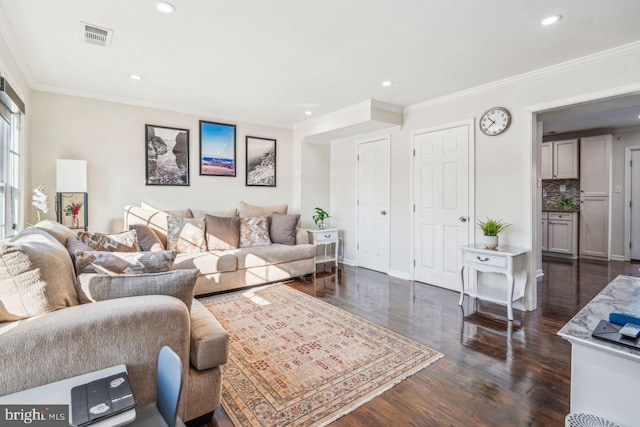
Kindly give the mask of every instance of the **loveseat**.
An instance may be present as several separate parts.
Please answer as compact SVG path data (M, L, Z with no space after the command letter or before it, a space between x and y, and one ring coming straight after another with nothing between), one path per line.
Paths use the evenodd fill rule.
M156 400L156 361L161 347L168 344L183 360L185 381L178 414L184 421L208 419L220 403L222 382L220 365L226 363L228 356L228 334L214 316L199 302L193 299L193 285L197 272L192 272L190 293L183 300L167 295L132 296L81 304L73 264L64 243L77 236L72 230L52 221L43 221L0 243L0 396L119 364L126 364L135 397L139 407ZM135 279L152 283L163 274L176 275L175 271L152 275L136 275ZM126 274L117 278L127 280ZM177 276L189 276L186 272Z
M309 243L308 231L300 228L295 228L295 244L288 244L273 243L265 246L236 248L224 250L207 250L200 252L178 253L173 264L173 270L198 268L199 272L194 295L198 296L299 277L315 273L315 246ZM268 217L274 214L287 213L287 205L265 206L254 206L240 201L239 208L226 211L208 212L189 209L166 211L157 210L144 207L128 206L124 207L124 220L125 230L137 225L147 226L153 230L166 249L167 247L168 217L174 217L192 219L202 219L208 214L219 217L249 217L262 215Z

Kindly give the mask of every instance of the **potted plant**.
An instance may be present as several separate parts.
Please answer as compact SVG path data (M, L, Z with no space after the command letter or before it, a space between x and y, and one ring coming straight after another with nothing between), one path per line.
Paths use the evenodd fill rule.
M484 221L479 220L478 223L479 226L482 230L485 237L484 244L486 249L493 249L497 248L498 244L498 234L510 225L505 223L500 220L496 220L488 218Z
M322 230L326 229L325 228L324 220L330 217L330 215L324 209L317 207L315 209L316 214L312 217L312 218L314 222L318 227L318 229Z

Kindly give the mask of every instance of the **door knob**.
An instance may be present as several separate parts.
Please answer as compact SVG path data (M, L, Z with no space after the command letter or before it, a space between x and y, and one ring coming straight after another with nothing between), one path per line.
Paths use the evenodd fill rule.
M461 216L458 218L460 222L466 222L467 220L468 219L464 216Z
M387 214L386 210L382 210L381 213L382 215L386 215Z

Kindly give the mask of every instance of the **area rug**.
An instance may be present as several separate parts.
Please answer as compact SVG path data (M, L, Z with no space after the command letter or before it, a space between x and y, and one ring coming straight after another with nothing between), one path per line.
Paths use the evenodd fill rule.
M331 422L361 405L442 357L438 352L334 306L282 284L278 284L244 291L210 297L200 300L216 317L230 333L230 361L222 367L223 375L222 404L235 426L322 426Z

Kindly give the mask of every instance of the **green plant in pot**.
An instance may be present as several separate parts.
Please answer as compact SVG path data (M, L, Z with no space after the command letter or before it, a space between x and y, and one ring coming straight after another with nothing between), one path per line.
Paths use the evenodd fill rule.
M318 227L318 229L322 230L326 229L325 228L324 220L330 217L330 215L323 209L319 207L316 207L315 210L316 213L312 218L314 222Z
M496 220L488 218L484 221L478 220L478 225L482 230L485 237L484 244L486 249L494 249L498 247L498 234L506 228L512 224L507 224L500 220Z

